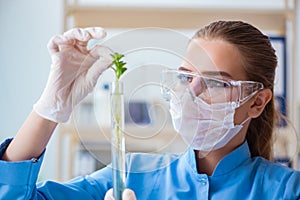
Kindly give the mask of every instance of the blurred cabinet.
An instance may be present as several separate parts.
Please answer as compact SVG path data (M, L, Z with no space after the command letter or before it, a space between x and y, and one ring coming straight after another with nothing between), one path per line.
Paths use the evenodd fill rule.
M68 180L73 177L90 173L105 166L111 162L110 153L110 126L100 127L96 124L82 125L72 123L73 119L72 118L70 123L59 126L59 153L58 157L60 170L58 176L59 180ZM125 126L126 152L134 153L135 152L160 153L180 153L185 151L188 148L179 135L174 131L172 127L168 126L162 128L153 126L149 126L141 128L134 125L129 124Z
M93 99L97 96L94 91L83 100L74 110L71 118L68 123L59 125L57 133L59 134L58 157L58 167L59 171L57 176L59 180L64 181L76 176L90 173L105 166L111 162L111 157L110 150L111 146L110 141L110 134L111 132L109 120L101 120L109 118L110 104L107 109L97 112L99 107L95 105L99 103L99 99ZM158 153L180 153L186 150L187 146L179 135L173 129L167 110L161 110L161 107L154 107L159 102L154 102L143 109L140 109L140 103L135 105L139 107L132 106L133 110L128 109L129 104L125 101L125 115L127 119L125 122L125 128L124 133L126 141L126 152L134 153L135 152ZM146 113L149 117L140 117ZM133 112L137 118L132 118Z

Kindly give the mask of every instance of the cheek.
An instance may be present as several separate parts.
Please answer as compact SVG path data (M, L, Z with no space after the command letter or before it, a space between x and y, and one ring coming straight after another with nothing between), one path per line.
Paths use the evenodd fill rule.
M244 104L235 110L234 120L234 124L237 125L241 124L244 120L248 118L249 105L246 103Z

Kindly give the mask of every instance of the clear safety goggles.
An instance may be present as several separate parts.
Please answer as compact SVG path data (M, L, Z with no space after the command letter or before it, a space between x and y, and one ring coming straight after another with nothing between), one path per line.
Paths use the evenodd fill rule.
M177 96L187 91L195 98L199 98L203 100L209 104L218 104L228 102L230 102L235 109L245 102L255 95L258 91L264 88L262 83L250 81L246 81L224 80L220 78L213 77L206 75L202 75L192 72L180 70L173 70L169 69L162 72L162 93L164 98L169 101L172 94Z

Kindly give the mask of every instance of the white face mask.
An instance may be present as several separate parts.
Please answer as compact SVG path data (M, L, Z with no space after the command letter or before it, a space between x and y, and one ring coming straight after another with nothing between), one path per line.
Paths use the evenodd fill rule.
M244 121L241 125L234 125L234 116L235 110L230 102L226 103L214 104L210 105L199 98L193 98L191 94L187 90L179 98L174 95L171 95L170 104L170 112L174 128L193 149L208 152L224 147L238 132L242 129L243 125L249 118Z

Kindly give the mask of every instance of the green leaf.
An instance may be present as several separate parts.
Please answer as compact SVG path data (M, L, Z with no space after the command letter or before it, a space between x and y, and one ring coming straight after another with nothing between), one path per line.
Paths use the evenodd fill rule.
M122 68L121 70L122 74L128 69L126 68Z
M113 59L113 63L115 67L116 68L112 67L110 68L114 69L117 79L120 79L121 75L128 69L125 67L124 67L126 64L127 63L121 60L124 56L123 54L120 54L116 52L113 54L111 54L111 55Z

